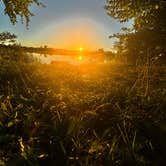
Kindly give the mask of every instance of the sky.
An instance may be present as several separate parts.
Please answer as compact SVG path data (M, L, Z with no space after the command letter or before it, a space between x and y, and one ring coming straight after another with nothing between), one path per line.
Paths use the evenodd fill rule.
M104 5L106 4L106 0L39 0L45 4L46 8L38 7L34 5L30 8L35 15L35 16L31 18L30 24L28 30L25 24L23 24L19 21L14 27L10 22L8 16L4 15L3 10L3 6L4 5L0 4L0 32L4 31L8 31L14 33L18 36L18 42L23 45L30 46L42 46L46 45L50 47L65 49L77 49L81 47L90 50L95 50L101 48L108 50L113 50L113 40L109 39L109 35L119 32L122 26L131 26L131 22L125 24L121 24L116 20L107 15L107 13L104 9Z

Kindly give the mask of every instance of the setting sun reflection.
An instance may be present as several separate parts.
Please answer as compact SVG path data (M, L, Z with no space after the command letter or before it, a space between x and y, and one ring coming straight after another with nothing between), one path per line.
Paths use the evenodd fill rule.
M84 57L80 56L77 58L81 61L83 58Z

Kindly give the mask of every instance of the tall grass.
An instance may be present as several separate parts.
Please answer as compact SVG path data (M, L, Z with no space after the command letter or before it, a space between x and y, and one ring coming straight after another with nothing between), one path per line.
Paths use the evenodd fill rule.
M76 66L60 63L50 65L32 64L27 64L20 62L4 60L0 62L0 157L0 165L70 165L91 166L112 165L166 165L165 161L166 147L165 143L166 137L166 123L165 119L166 115L165 111L166 107L166 91L165 86L166 82L165 67L154 67L148 68L148 75L146 75L145 68L122 65L113 65L107 64L101 65L86 65ZM148 83L146 83L148 77Z

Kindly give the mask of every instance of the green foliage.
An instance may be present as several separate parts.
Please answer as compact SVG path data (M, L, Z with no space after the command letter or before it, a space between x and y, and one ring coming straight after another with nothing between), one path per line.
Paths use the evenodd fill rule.
M15 43L17 36L14 34L9 33L11 32L4 32L0 33L0 44L2 44L9 43L7 44L11 43Z
M165 63L166 47L165 43L166 35L166 23L165 14L166 6L166 2L162 0L154 0L156 1L151 0L147 1L143 0L144 1L133 0L129 1L121 0L116 1L112 0L108 0L107 3L108 4L105 8L110 16L120 21L120 22L124 22L128 21L132 19L133 21L133 26L131 29L123 28L122 27L123 33L119 33L111 36L112 37L117 37L120 41L116 43L116 47L119 51L121 57L126 56L129 62L136 64L138 63L143 64L147 63L147 58L154 63L154 61L159 59L158 63Z
M32 17L33 15L34 14L30 11L29 7L34 3L39 6L43 6L43 4L37 0L2 0L3 5L4 3L5 8L4 10L5 14L9 16L11 22L14 24L17 22L17 17L20 16L23 23L24 18L28 27L28 25L30 20L31 15Z
M0 163L7 165L90 165L158 165L165 165L165 151L166 153L165 141L166 137L165 124L166 93L165 86L165 68L151 68L148 89L148 93L144 95L145 84L142 84L143 79L137 78L138 73L142 73L142 68L132 68L128 66L93 65L74 66L61 64L46 65L35 64L27 64L20 62L2 60L0 66L0 132Z
M117 19L121 22L125 22L131 20L129 19L134 19L134 28L137 30L147 28L152 28L156 25L156 21L160 15L161 13L165 12L166 4L166 2L162 0L157 0L153 1L153 0L148 1L144 0L141 1L137 0L118 0L116 1L112 0L108 0L106 5L105 8L108 12L109 15L114 18Z
M12 43L11 45L11 43L9 44L9 41L8 42L9 45L8 45L2 44L0 46L0 61L1 59L4 60L17 61L28 62L32 62L33 60L34 59L23 50L22 46L16 43Z

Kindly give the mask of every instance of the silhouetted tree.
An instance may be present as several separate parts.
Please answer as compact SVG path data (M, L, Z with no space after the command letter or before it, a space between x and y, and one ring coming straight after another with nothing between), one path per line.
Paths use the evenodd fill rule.
M33 3L39 6L45 6L40 2L38 1L40 0L2 0L1 3L3 3L5 7L4 9L4 13L8 15L10 19L10 20L14 25L17 21L17 17L20 16L23 23L24 18L26 22L27 27L28 26L30 19L30 17L34 15L29 9L29 8Z
M129 19L134 19L134 26L135 30L138 30L144 28L148 28L152 29L154 25L155 27L156 25L156 18L157 20L159 16L160 18L160 13L165 12L166 6L166 1L162 0L139 0L107 0L107 4L105 7L105 8L110 16L114 18L119 20L121 22L125 22L131 20ZM162 15L163 18L162 18L164 22L164 15Z
M6 44L7 43L8 44L15 43L17 38L18 37L14 34L9 33L11 32L4 32L0 33L0 44Z
M120 33L112 35L111 37L116 37L120 40L117 44L121 53L122 54L126 54L130 60L134 61L135 63L138 59L142 59L143 62L146 58L145 54L146 55L153 59L158 55L162 55L165 60L166 48L166 21L165 17L166 5L166 1L160 0L150 0L148 1L144 0L138 1L140 0L108 0L106 5L105 8L110 16L120 21L121 22L126 22L132 19L133 19L133 26L131 29L125 28L122 29L124 33Z

